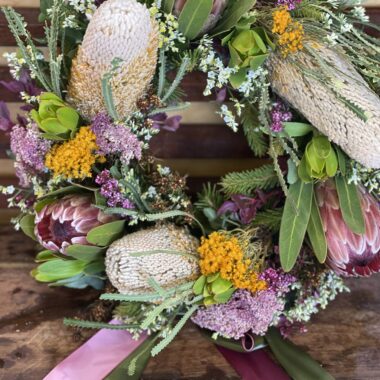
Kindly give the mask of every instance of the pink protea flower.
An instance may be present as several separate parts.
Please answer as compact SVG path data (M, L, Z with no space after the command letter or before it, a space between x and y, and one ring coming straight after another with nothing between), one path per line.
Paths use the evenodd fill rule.
M74 244L86 245L90 245L86 238L87 233L93 228L112 221L116 217L107 215L91 204L91 197L84 195L70 195L45 206L41 211L37 213L35 220L35 234L40 244L47 249L64 253L67 247Z
M346 276L369 276L380 271L380 210L378 204L371 195L366 192L364 188L359 187L359 194L365 222L366 231L364 235L359 235L352 232L346 224L343 219L339 204L338 195L333 181L329 180L317 187L316 191L318 203L325 232L328 246L328 255L326 263L338 274Z

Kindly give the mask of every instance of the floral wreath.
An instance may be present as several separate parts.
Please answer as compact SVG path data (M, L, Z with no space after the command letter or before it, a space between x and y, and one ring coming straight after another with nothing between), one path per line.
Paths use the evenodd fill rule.
M22 214L12 221L45 249L36 255L37 267L31 272L35 279L58 287L105 289L100 300L112 301L113 320L65 319L67 325L129 332L123 339L133 350L107 368L94 373L94 379L139 378L149 357L158 354L171 342L190 318L215 344L241 354L269 346L284 370L293 378L331 379L331 375L285 338L295 330L302 330L307 321L341 292L348 290L342 279L347 276L367 276L380 271L380 243L379 176L380 158L379 41L362 30L372 27L362 7L333 0L280 0L276 2L248 0L106 0L50 0L42 2L40 19L44 21L48 58L37 49L22 17L9 7L2 8L20 50L17 54L6 54L14 81L4 85L21 93L28 113L13 123L2 102L1 128L10 134L12 155L21 187L2 187L10 206L17 206ZM263 166L252 170L228 173L218 185L207 184L194 202L187 193L186 178L159 164L149 153L150 140L164 129L174 131L179 127L181 110L189 106L180 87L185 74L198 70L208 75L204 96L215 94L224 123L235 131L242 129L255 156L269 158ZM54 369L47 378L53 380L62 367ZM71 363L71 378L75 379L75 365ZM240 367L230 359L240 374Z

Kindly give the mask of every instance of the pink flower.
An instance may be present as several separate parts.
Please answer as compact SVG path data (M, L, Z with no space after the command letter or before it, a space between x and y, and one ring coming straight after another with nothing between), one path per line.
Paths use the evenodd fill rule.
M330 180L318 186L316 192L321 215L326 235L328 250L327 264L338 274L346 276L369 276L380 271L380 210L378 205L371 195L366 192L361 186L359 189L359 194L365 222L366 231L364 235L359 235L352 232L343 220L338 197L334 182Z
M41 211L37 213L35 220L35 234L40 244L47 249L64 253L67 247L74 244L86 245L90 245L86 238L87 233L93 228L112 221L116 217L107 215L91 204L91 197L84 195L70 195L45 206Z

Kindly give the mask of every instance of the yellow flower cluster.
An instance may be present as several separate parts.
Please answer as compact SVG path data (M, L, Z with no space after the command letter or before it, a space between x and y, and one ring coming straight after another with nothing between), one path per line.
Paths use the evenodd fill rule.
M61 176L65 178L80 179L87 177L91 177L91 167L97 162L104 162L104 157L95 154L95 152L98 148L96 141L96 137L89 127L81 127L74 138L61 144L55 144L46 157L45 162L46 167L54 172L54 177Z
M253 292L266 289L267 285L265 281L259 279L259 274L250 268L251 260L244 257L244 253L238 239L219 232L214 232L206 238L203 237L198 252L201 258L199 263L202 274L206 276L220 272L221 278L231 281L236 288L249 290Z
M281 49L283 56L286 57L290 53L294 53L303 48L303 41L304 33L303 26L298 22L293 21L287 8L288 7L283 7L273 12L273 25L272 32L278 34L279 38L278 43Z

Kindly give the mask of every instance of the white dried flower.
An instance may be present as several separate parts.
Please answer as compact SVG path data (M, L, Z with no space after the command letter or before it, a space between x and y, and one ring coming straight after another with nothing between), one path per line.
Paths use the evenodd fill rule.
M104 75L109 72L115 59L120 60L120 65L115 72L111 80L112 91L116 110L121 118L125 118L136 109L136 101L143 96L153 77L157 62L158 38L158 29L156 21L152 19L146 6L134 0L107 0L95 12L87 28L82 45L79 49L77 56L73 61L68 92L68 99L81 113L85 117L90 119L100 112L105 111L105 107L101 89L101 81Z
M140 294L154 291L149 284L149 278L154 279L162 288L171 288L195 279L199 273L199 269L197 261L197 249L199 244L198 240L189 233L186 228L181 228L171 224L162 224L127 235L113 243L107 251L105 261L107 274L112 284L122 294ZM193 259L178 253L184 253L195 257ZM141 253L141 256L133 256L132 253ZM156 253L147 254L152 251Z

